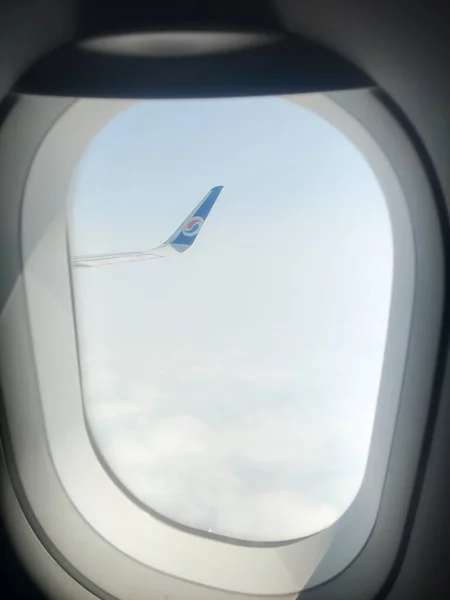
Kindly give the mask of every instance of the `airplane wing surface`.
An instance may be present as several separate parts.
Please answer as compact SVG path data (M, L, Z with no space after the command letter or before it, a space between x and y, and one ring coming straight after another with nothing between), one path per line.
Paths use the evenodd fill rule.
M175 255L184 252L192 246L217 199L224 186L216 186L211 189L197 206L188 216L170 237L161 245L151 249L142 251L93 255L77 256L72 256L71 261L72 267L94 267L138 261L164 258L171 255Z

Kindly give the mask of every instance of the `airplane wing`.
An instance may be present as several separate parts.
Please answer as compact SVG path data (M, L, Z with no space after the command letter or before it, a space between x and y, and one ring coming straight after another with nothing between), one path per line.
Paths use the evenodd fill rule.
M224 186L216 186L211 189L197 206L188 216L170 237L162 244L150 250L131 252L78 256L71 257L72 267L94 267L136 261L164 258L170 255L182 253L191 247Z

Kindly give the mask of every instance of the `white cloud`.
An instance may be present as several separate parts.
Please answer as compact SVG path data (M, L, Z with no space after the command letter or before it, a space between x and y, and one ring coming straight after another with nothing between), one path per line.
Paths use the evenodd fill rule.
M312 404L308 410L292 401L278 403L260 393L269 386L288 390L297 379L296 372L267 372L251 369L249 378L245 365L208 371L208 363L202 372L186 369L177 376L178 360L166 363L166 373L161 374L157 356L147 357L154 367L145 380L136 355L124 363L119 355L83 361L89 384L84 393L90 425L106 460L115 473L137 498L165 516L193 527L213 530L226 535L259 541L270 541L305 536L331 525L347 507L355 495L363 473L371 422L365 436L361 434L361 420L356 413L353 423L346 416L330 418ZM228 399L237 409L237 418L220 418L221 406L226 408L226 399L215 388L219 374L229 381L245 382L256 391L259 402L247 404L238 397ZM200 410L182 385L182 398L174 397L168 372L179 382L189 380L193 390L210 392L207 403L202 396Z

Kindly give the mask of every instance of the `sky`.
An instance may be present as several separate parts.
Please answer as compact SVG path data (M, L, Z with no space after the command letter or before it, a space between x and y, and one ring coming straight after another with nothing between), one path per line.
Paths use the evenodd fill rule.
M335 522L354 500L364 475L380 380L389 311L393 263L390 219L384 196L365 158L338 130L312 112L287 99L270 97L216 100L156 100L140 102L119 114L93 139L74 174L75 190L70 213L70 253L76 255L147 250L165 241L213 185L225 186L193 246L183 254L158 260L74 270L73 279L80 362L86 417L96 444L108 466L136 498L157 513L183 525L246 541L283 541L315 533Z

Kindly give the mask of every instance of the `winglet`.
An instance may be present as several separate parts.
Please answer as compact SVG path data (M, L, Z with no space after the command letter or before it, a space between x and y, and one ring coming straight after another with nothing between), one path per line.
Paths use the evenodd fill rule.
M189 248L194 242L199 232L215 203L224 186L215 186L210 190L198 205L189 215L172 235L165 243L170 245L178 252L183 252Z

